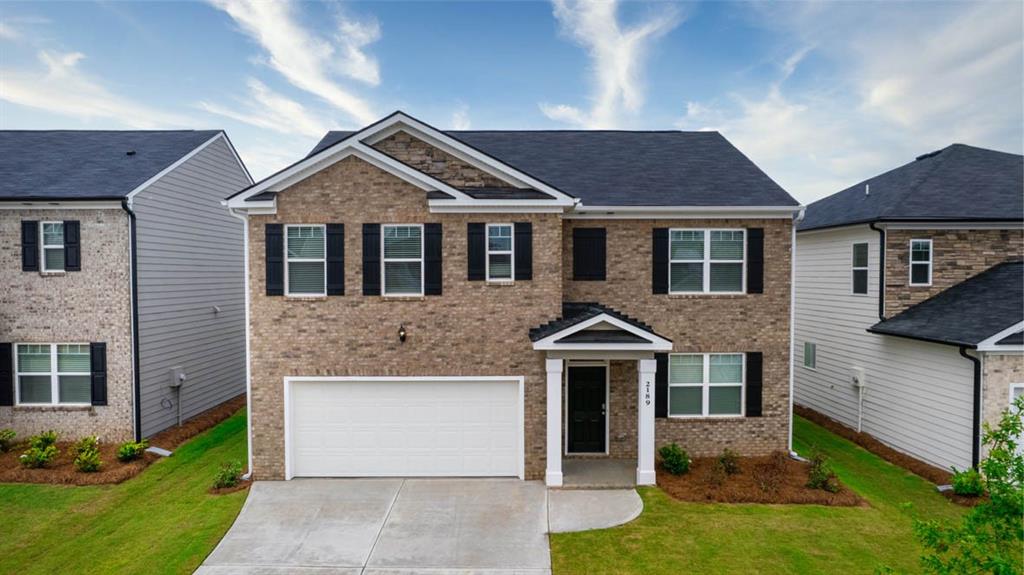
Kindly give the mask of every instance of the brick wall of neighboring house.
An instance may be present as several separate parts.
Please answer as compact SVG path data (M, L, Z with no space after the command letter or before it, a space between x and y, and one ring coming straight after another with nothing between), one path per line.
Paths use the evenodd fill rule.
M983 388L982 392L983 404L982 411L983 421L992 426L998 425L1002 412L1008 408L1010 403L1010 384L1024 384L1024 354L1009 354L985 353L983 357Z
M437 178L457 188L468 187L507 187L509 184L467 163L404 132L400 131L374 144L375 148L418 170Z
M886 235L886 286L885 301L886 317L890 317L942 291L999 263L1024 257L1024 230L996 229L974 230L889 230ZM932 284L928 286L909 286L909 252L911 239L931 239L933 252Z
M110 441L125 441L133 436L129 246L128 216L121 209L85 210L0 210L0 285L5 286L0 292L0 342L25 343L74 343L107 342L108 405L95 407L28 406L0 407L0 428L11 427L23 436L51 429L68 438L95 435ZM80 221L81 271L52 274L21 271L21 220L55 221L76 220Z
M675 352L742 352L759 351L764 354L763 417L716 419L656 419L656 445L677 442L695 456L713 455L728 447L744 455L758 455L788 448L788 427L791 222L787 219L757 220L564 220L562 259L565 301L595 301L610 306L650 324L656 332L673 340ZM653 294L651 285L652 229L660 227L725 228L763 228L765 233L764 264L764 293L743 295L675 295ZM609 434L612 453L627 457L635 456L637 373L634 361L612 363L612 395ZM607 281L572 281L572 231L573 227L604 227L607 231ZM618 389L622 402L613 396ZM630 437L616 440L623 433Z
M252 408L255 475L260 479L284 478L283 377L290 375L525 375L525 430L526 478L541 479L545 465L545 356L533 350L527 330L559 316L562 291L560 216L555 214L429 214L425 192L352 156L300 182L278 196L277 215L250 217ZM362 223L415 223L440 222L443 226L443 295L411 299L392 299L362 295ZM269 223L345 223L345 295L313 299L295 299L265 295L264 224ZM533 279L505 287L467 279L467 222L529 221L533 223ZM398 343L397 330L403 323L409 336L404 344Z

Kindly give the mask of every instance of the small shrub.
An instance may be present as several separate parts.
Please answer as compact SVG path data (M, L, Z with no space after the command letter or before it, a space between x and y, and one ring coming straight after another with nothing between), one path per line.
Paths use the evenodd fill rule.
M30 437L29 442L30 446L34 448L44 449L49 446L53 446L57 443L58 436L57 432L50 430L35 436Z
M87 436L89 437L84 437L75 443L72 448L71 453L76 456L82 454L83 452L92 450L97 452L99 449L99 440L98 436Z
M213 487L217 489L224 488L228 488L237 486L241 479L242 471L242 466L241 462L236 460L222 464L215 478Z
M716 467L721 468L724 473L728 475L733 475L740 472L738 455L730 449L725 449L718 459Z
M78 452L74 460L75 467L80 471L89 473L99 471L102 465L99 452L98 447L87 447Z
M774 493L778 491L782 484L785 473L787 458L786 454L780 451L776 451L771 454L768 461L754 465L752 475L755 482L761 490L767 493Z
M681 475L687 473L691 462L687 452L674 443L660 447L659 453L662 459L662 464L666 471L674 475Z
M13 444L17 433L11 429L4 428L6 429L0 429L0 453L9 451Z
M722 485L726 480L728 474L720 462L716 462L716 463L707 474L705 477L705 483L711 486L717 487Z
M21 465L27 468L43 468L55 458L57 454L57 448L53 445L47 445L43 447L33 446L26 450L19 458Z
M137 459L142 456L142 455L148 446L148 441L144 439L138 442L127 442L119 446L117 453L117 459L122 462L129 462Z
M958 495L969 497L978 497L984 494L985 488L982 476L977 469L971 468L962 471L958 471L954 468L954 473L952 479L953 492Z
M840 489L838 479L828 463L826 456L819 452L815 451L812 455L810 462L810 467L808 473L808 481L806 486L813 489L820 489L832 493L837 493Z

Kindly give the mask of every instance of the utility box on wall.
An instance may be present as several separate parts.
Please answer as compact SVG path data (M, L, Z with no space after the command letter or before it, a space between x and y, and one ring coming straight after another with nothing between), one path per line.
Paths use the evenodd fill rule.
M187 376L183 367L175 367L170 369L170 377L169 386L173 388L180 388L185 383Z
M853 367L850 371L851 382L855 388L866 387L867 382L864 368L858 367Z

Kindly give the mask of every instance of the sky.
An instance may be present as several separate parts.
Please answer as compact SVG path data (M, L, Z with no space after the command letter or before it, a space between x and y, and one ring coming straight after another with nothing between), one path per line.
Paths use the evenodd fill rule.
M806 204L955 142L1019 153L1024 149L1024 2L746 2L672 3L555 1L549 2L279 2L240 0L209 0L205 2L0 2L0 129L224 129L257 180L303 157L329 129L357 129L398 109L438 127L450 129L571 129L718 130L791 194Z

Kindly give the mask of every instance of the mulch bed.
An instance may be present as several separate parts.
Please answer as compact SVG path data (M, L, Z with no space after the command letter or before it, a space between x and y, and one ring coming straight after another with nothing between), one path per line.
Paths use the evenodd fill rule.
M88 473L78 471L73 464L74 456L70 454L74 442L57 442L58 456L44 469L27 469L21 466L19 457L28 446L24 443L14 446L10 451L0 454L0 483L38 483L76 485L116 484L136 476L150 464L158 460L160 456L147 452L138 460L124 464L116 459L117 444L102 443L100 447L101 471ZM149 445L172 450L191 438L223 421L245 406L246 400L243 394L202 413L184 422L182 426L170 428L150 438Z
M806 487L809 464L784 456L774 461L777 469L777 488L770 490L763 489L755 477L757 466L773 465L773 456L739 458L739 473L728 475L715 472L717 458L693 458L688 473L676 477L660 467L657 471L657 485L673 498L684 501L700 502L785 504L815 504L831 506L868 506L865 501L843 485L837 493Z
M840 423L817 411L798 405L794 405L795 413L808 420L860 446L866 450L897 466L905 469L937 485L949 485L952 480L951 472L931 465L891 448L867 433L859 432ZM976 498L967 498L972 500Z
M942 495L954 503L966 507L973 507L983 502L989 500L987 496L974 497L958 495L951 490L942 492Z
M251 480L240 480L238 484L234 487L214 488L211 487L207 492L214 495L223 495L240 491L247 490L251 486L252 482Z

